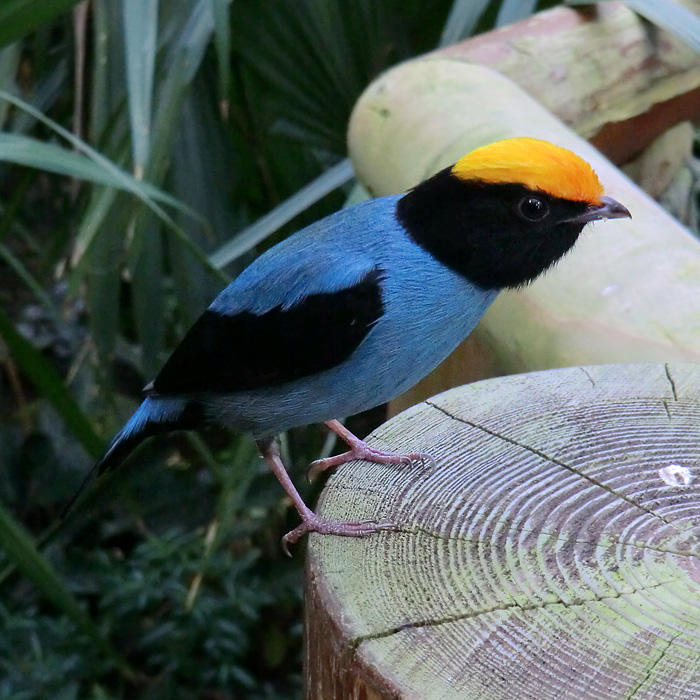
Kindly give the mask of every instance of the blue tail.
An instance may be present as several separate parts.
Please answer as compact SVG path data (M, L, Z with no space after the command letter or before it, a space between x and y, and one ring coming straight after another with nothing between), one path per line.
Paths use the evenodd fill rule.
M119 467L142 441L154 435L175 430L189 430L201 426L204 422L201 407L198 403L181 398L148 397L140 406L124 426L111 441L105 453L88 474L61 513L60 520L65 518L79 497L93 480Z

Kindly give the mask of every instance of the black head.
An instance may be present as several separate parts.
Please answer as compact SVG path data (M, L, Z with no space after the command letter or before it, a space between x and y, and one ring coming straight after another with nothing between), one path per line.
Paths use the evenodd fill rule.
M412 239L441 262L481 287L488 289L522 286L532 281L560 259L575 243L586 223L600 219L630 216L629 212L614 200L595 193L595 197L577 199L570 196L560 197L520 182L506 182L501 169L492 174L489 164L478 163L479 174L487 174L491 181L469 176L476 172L471 156L466 156L460 163L444 170L420 184L399 200L397 207L398 218ZM564 152L567 156L564 166L584 167L584 177L597 179L587 163L568 151L530 139L514 139L487 147L506 144L510 153L525 142L529 157L538 144L545 144L545 154ZM558 161L555 165L527 162L527 170L520 164L510 172L550 176L554 168L563 168Z

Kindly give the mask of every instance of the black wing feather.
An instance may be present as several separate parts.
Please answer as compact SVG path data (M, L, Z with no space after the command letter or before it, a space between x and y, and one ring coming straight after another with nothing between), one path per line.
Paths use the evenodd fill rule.
M376 268L371 270L354 285L337 291L310 295L288 309L279 306L259 315L245 311L231 316L208 309L196 322L168 360L148 391L158 394L230 393L273 386L327 370L343 362L353 353L382 315L384 310L381 289L382 272Z

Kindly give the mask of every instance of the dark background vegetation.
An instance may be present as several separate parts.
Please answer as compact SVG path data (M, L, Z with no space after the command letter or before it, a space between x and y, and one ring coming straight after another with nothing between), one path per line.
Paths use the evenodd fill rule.
M13 0L0 4L0 588L0 698L31 700L89 698L208 699L301 697L303 545L288 560L278 540L298 519L249 439L223 430L151 440L122 470L82 502L64 527L54 532L55 519L109 439L139 403L141 389L216 292L259 252L294 230L342 206L353 189L352 171L345 158L345 129L354 101L372 78L395 62L532 13L538 3L525 0L162 0ZM302 477L307 463L333 447L317 426L283 436L284 457L306 498L316 495ZM381 411L355 425L362 433L381 417Z

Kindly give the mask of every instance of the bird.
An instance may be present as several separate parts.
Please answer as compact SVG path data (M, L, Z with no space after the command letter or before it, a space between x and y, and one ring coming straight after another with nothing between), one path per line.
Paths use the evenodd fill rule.
M155 434L219 424L251 435L299 514L302 523L283 537L284 549L308 533L358 537L393 528L391 522L336 522L316 514L301 498L282 461L277 437L290 428L322 422L348 445L347 452L312 463L317 472L357 459L397 464L425 458L422 453L396 454L372 447L345 428L340 419L390 401L426 376L469 334L502 289L524 287L558 262L574 245L587 223L632 216L622 204L607 196L592 166L572 151L543 140L519 136L480 147L403 194L375 198L348 207L307 226L264 252L218 295L189 330L145 390L145 400L111 442L91 473L92 479L118 468L140 442Z

